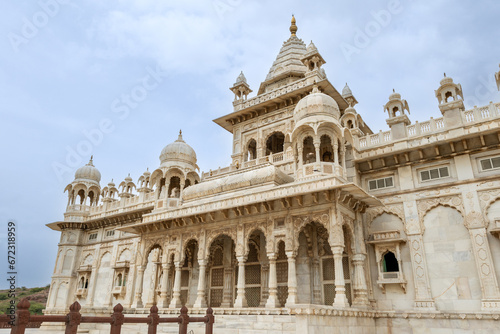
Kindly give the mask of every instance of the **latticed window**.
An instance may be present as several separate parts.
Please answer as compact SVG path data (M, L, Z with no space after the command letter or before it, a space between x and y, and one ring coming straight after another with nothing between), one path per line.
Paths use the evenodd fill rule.
M285 304L288 297L288 266L287 257L285 251L285 245L282 240L278 245L278 254L276 264L277 277L278 293L278 301L283 308Z
M210 307L220 307L222 302L223 294L224 279L223 256L223 250L220 248L216 248L213 255L213 259L212 266L210 272Z
M335 291L334 276L335 269L333 257L327 257L322 259L322 267L323 289L324 301L325 305L332 305L334 301L335 295Z
M258 251L257 245L249 244L249 252L247 261L245 267L245 294L247 301L248 307L257 307L260 305L261 297L261 266L259 262Z

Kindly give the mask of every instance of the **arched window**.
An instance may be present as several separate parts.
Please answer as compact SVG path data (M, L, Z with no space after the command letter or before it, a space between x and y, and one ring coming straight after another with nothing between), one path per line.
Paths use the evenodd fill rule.
M311 163L316 161L315 152L315 148L313 142L313 138L309 136L304 139L303 144L303 160L304 164L306 164Z
M78 191L78 195L80 198L80 205L86 204L85 203L85 191L82 189Z
M266 144L266 156L272 154L278 153L279 152L283 152L284 148L284 141L285 137L283 133L280 132L276 132L267 139Z
M452 101L453 99L452 92L449 91L445 93L445 96L446 102L450 102L449 99L451 98Z
M117 280L116 278L115 286L122 286L122 275L121 273L117 275Z
M399 272L399 265L394 253L390 252L385 253L383 257L382 264L382 271L385 272Z
M191 181L188 179L186 179L184 187L184 189L190 186L191 185Z
M327 135L322 135L320 139L321 140L320 145L321 162L322 161L327 162L333 162L333 153L332 155L333 150L330 137Z
M79 286L80 288L84 288L85 286L84 277L81 277L80 283Z
M255 140L253 139L248 143L247 152L248 150L247 161L248 161L256 159L257 153L257 145Z
M354 127L353 124L352 120L348 120L347 123L347 128L353 128Z
M174 177L171 177L169 186L168 195L170 197L179 197L180 191L180 178L176 176L172 176Z

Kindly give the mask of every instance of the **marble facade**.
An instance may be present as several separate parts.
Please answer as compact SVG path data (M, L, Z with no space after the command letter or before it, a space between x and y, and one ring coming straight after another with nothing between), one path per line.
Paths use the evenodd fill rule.
M181 137L162 150L158 169L142 174L136 184L130 176L117 186L112 182L101 189L99 173L92 160L76 172L74 181L66 187L69 202L63 220L47 226L62 233L46 313L63 315L76 299L86 314L108 314L115 303L121 303L128 314L144 314L155 303L163 314L172 314L183 305L201 314L208 305L215 309L217 333L407 333L456 333L500 330L500 239L500 102L465 110L461 86L445 75L435 92L441 116L413 124L408 116L410 104L394 91L384 107L390 131L374 133L354 108L358 102L347 84L341 93L330 83L322 66L326 62L312 41L308 46L298 37L294 18L287 39L255 97L242 72L230 89L234 93L233 112L213 121L233 134L232 165L199 174L195 151ZM500 88L500 71L495 76ZM96 334L102 329L89 326ZM128 332L141 332L139 327Z

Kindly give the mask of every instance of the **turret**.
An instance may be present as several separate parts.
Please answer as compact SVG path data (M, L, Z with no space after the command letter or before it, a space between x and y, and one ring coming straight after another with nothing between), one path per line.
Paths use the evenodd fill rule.
M326 63L326 62L321 55L316 47L312 41L307 48L305 54L301 60L302 62L307 68L306 76L315 72L320 75L321 79L326 77L324 70L320 67Z
M75 173L75 180L64 189L68 192L68 210L72 211L80 209L86 211L84 207L91 206L97 206L101 192L101 189L99 184L101 177L99 170L93 165L93 156L85 166L79 168Z
M439 108L445 119L445 122L448 127L454 127L462 124L461 111L465 110L463 99L463 94L461 85L454 83L452 77L447 77L445 73L443 78L440 82L440 86L435 92L436 97L439 103Z
M401 95L393 90L393 93L389 96L389 100L384 107L384 111L388 111L389 117L386 121L391 129L391 136L394 140L403 138L407 136L406 128L411 122L408 116L405 112L405 110L410 113L409 107L407 101L403 99L401 99Z
M235 95L235 101L242 100L246 100L248 96L252 91L247 83L246 79L242 71L238 77L237 77L236 81L230 89Z

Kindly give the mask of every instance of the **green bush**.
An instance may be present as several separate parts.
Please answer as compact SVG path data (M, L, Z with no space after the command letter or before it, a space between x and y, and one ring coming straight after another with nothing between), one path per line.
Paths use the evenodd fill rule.
M41 287L37 288L34 288L30 289L30 293L34 294L35 293L45 290L45 288Z
M0 293L0 301L2 300L6 300L8 298L8 294L6 293Z
M43 304L35 302L32 302L30 306L29 310L31 314L36 314L41 315L43 314L42 311L45 307Z

